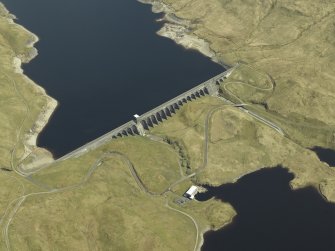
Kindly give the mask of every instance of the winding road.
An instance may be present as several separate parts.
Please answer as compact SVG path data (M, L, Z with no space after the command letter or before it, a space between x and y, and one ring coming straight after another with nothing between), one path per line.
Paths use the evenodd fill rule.
M4 214L1 218L0 223L1 228L2 226L2 235L6 245L7 250L11 251L11 248L8 234L8 230L11 223L17 212L25 200L30 197L39 195L54 194L77 189L81 187L87 183L94 172L99 166L102 166L105 161L111 158L116 157L121 158L128 167L130 173L134 179L140 190L152 196L160 196L152 192L147 189L138 175L134 166L128 158L127 156L120 152L114 151L110 151L101 155L90 168L87 173L79 183L67 187L56 189L51 189L47 191L37 192L22 195L19 197L11 201L7 207Z
M128 167L130 173L134 179L140 190L146 193L151 196L162 196L169 192L173 187L182 182L195 176L198 172L195 172L187 176L181 178L172 184L166 189L162 193L158 194L151 191L147 188L139 176L134 166L127 156L121 152L113 151L109 151L102 154L94 163L90 168L87 173L79 183L67 187L55 189L50 189L46 191L37 192L26 194L24 194L10 202L3 216L0 221L0 225L2 228L2 235L6 245L7 250L11 251L11 247L8 234L8 230L13 219L21 206L27 198L34 196L50 194L54 194L77 189L81 187L87 183L94 172L99 166L102 166L105 161L111 158L116 157L121 158ZM207 164L208 158L208 149L209 127L209 122L211 117L215 111L229 105L221 105L210 110L206 117L204 133L205 133L204 159L203 164L199 169L204 169ZM190 215L180 210L174 208L168 205L168 202L165 203L167 207L172 210L180 213L192 220L192 221L195 226L197 234L195 244L194 250L197 250L198 246L199 231L199 227L195 219ZM29 180L30 182L33 180Z
M29 115L29 105L17 88L15 83L13 83L18 94L24 101L27 108L25 117L21 123L17 137L17 141L11 153L11 161L12 169L19 175L24 177L30 182L44 190L44 191L25 194L25 189L23 184L20 180L23 191L21 195L9 203L3 215L0 220L0 225L2 228L2 234L7 250L11 251L11 247L8 234L8 229L19 209L27 198L34 196L49 194L54 194L78 189L87 183L94 172L98 167L103 165L106 160L115 157L121 158L128 168L130 173L131 174L140 190L151 196L163 196L170 191L177 185L184 181L192 178L205 169L208 163L209 131L211 117L215 112L228 106L234 106L254 117L265 124L272 127L279 133L283 134L283 131L278 126L256 114L246 109L243 101L237 97L236 98L242 102L240 104L228 103L224 105L219 105L209 110L206 116L204 128L204 137L203 160L202 164L191 174L187 176L183 176L178 180L174 182L161 193L154 193L147 188L139 176L133 164L125 154L115 151L110 151L102 154L89 169L87 173L79 183L69 186L57 189L51 189L45 190L45 188L26 177L27 174L18 170L15 164L15 154L16 150L24 123ZM171 207L166 200L166 207L187 217L192 221L196 229L196 237L194 250L198 250L199 226L194 217L184 211ZM269 91L273 89L273 86L260 89ZM233 96L235 95L226 89L226 85L222 87ZM253 87L247 83L246 85Z
M229 85L234 84L238 84L247 86L253 88L257 90L266 91L273 91L274 89L274 83L271 77L267 75L269 82L271 85L267 87L260 87L249 84L241 81L236 81L224 82L223 81L222 86L225 92L226 92L237 100L238 100L240 104L236 104L229 100L225 98L221 97L220 98L226 102L233 104L238 107L241 111L246 113L248 114L257 120L263 123L272 128L276 131L283 136L285 136L285 132L277 125L263 117L247 109L246 106L249 106L242 99L237 96L226 87ZM248 65L243 66L248 67L255 71L258 71L252 67ZM237 68L241 65L239 64L235 67Z

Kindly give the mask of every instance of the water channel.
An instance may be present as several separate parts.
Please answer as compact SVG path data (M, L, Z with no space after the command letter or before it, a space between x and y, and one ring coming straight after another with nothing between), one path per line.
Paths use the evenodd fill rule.
M38 145L47 148L57 157L61 156L132 119L132 115L143 113L208 79L224 70L220 65L194 51L184 49L168 39L159 36L155 34L163 24L156 21L162 14L152 14L150 5L145 5L133 0L28 0L1 0L9 10L18 17L17 22L40 37L40 41L36 46L39 52L38 56L28 64L24 66L25 73L37 83L45 88L50 95L59 101L59 106L48 125L38 138Z

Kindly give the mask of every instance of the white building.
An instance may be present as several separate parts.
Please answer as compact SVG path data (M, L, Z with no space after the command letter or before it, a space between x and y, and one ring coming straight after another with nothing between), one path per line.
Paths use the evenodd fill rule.
M184 196L190 199L194 199L194 197L198 192L198 187L193 185L185 192Z

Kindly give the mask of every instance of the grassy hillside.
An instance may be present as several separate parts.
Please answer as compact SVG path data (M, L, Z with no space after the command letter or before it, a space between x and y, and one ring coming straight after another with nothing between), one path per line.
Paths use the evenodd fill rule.
M20 65L20 61L27 62L36 55L36 49L32 47L33 42L36 41L36 37L25 29L13 23L8 13L0 3L0 51L1 55L0 68L0 117L1 121L0 126L0 135L1 139L0 146L0 167L10 169L17 165L30 153L35 150L35 146L28 141L32 138L41 130L39 123L43 124L45 119L44 114L54 101L48 97L43 89L37 86L21 72Z
M275 87L271 94L257 92L256 99L266 103L268 111L272 114L277 114L284 120L288 120L311 127L329 126L325 132L319 132L327 135L311 142L304 140L309 134L296 135L296 141L306 146L318 145L335 149L334 124L335 126L335 87L334 83L335 79L335 43L334 23L335 13L335 3L331 0L320 1L308 0L291 1L287 0L263 0L259 1L241 0L160 0L167 4L172 12L180 18L189 20L191 24L189 33L206 40L216 55L216 60L233 65L241 60L256 69L270 75L274 79ZM246 91L251 95L254 90L241 90L241 85L229 86L239 93Z
M17 212L8 233L9 240L14 250L26 250L35 249L52 250L56 247L60 249L79 250L105 250L109 249L116 250L193 250L196 238L199 234L190 218L169 208L169 206L177 208L197 219L197 225L201 231L211 226L219 226L230 219L234 213L230 205L224 204L217 201L211 201L204 203L190 203L181 207L172 202L182 194L167 192L163 195L155 194L167 188L169 184L181 178L178 165L178 157L167 144L152 141L142 137L131 137L112 141L98 149L75 159L61 162L33 175L30 179L49 189L28 196ZM141 189L129 168L129 162L133 165L147 190ZM145 147L146 154L139 155L132 151L135 145L138 152ZM208 214L209 210L225 213Z
M0 86L1 114L0 127L1 136L0 159L0 175L1 187L0 200L1 226L0 250L122 250L193 250L200 245L201 232L210 227L217 228L231 219L235 213L231 206L214 200L204 203L196 202L179 206L174 201L179 199L191 183L187 180L183 183L184 174L181 169L179 154L167 143L154 141L141 137L119 139L81 157L54 163L28 177L23 174L22 163L40 163L41 155L47 155L46 150L35 148L34 138L48 118L47 114L51 108L51 100L44 91L21 73L20 61L28 62L36 53L32 45L36 40L35 36L11 21L12 16L0 4ZM140 182L133 175L130 165L134 168ZM171 186L180 180L182 184ZM171 192L167 191L170 185Z
M324 38L325 34L311 32L319 25L326 26L332 5L324 1L318 5L306 5L302 2L289 3L273 2L199 0L185 1L164 0L174 8L179 16L193 20L194 32L207 39L219 57L231 64L242 59L247 63L240 64L220 87L222 96L248 103L250 109L278 124L286 132L284 136L239 109L224 102L220 98L206 97L185 104L175 115L148 132L146 136L126 137L113 140L98 148L80 156L53 162L27 176L22 173L27 168L41 163L41 155L48 156L47 152L34 146L34 138L47 119L53 102L45 93L20 72L19 59L26 62L37 53L31 46L36 39L32 34L12 22L7 11L0 4L0 137L0 215L0 250L195 250L200 247L202 232L211 229L216 229L230 222L236 213L231 205L214 199L205 202L191 201L181 203L183 192L193 184L208 184L217 185L236 181L239 177L264 167L282 165L296 176L291 183L293 189L313 185L330 201L335 201L335 170L320 161L315 154L303 146L317 144L333 146L332 134L332 88L330 84L333 72L322 64L322 71L308 71L313 62L306 60L306 54L316 50L316 46L311 46L310 50L305 50L308 42L299 38L308 35L317 41ZM324 51L323 63L329 60L333 47L322 44ZM284 25L274 25L281 19ZM291 48L291 54L286 54L286 48ZM314 103L309 103L312 94ZM312 58L317 60L317 52ZM320 81L322 75L325 82Z
M321 185L327 187L325 194L330 200L335 200L335 194L332 190L335 185L335 169L328 166L320 161L315 153L303 147L264 124L238 109L227 104L217 98L207 97L188 104L174 117L153 129L152 133L175 140L183 146L190 163L190 168L197 173L195 181L201 184L205 183L217 186L221 184L233 182L245 174L258 170L263 167L270 167L280 165L286 167L295 175L295 179L290 183L294 189L312 185L317 188ZM207 162L203 160L207 154ZM206 138L208 142L207 148L205 142Z

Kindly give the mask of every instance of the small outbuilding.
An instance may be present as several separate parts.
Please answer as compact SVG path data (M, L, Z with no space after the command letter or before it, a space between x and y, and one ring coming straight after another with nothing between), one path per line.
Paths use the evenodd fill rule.
M138 114L134 114L133 117L134 117L134 121L137 123L138 122L138 118L140 118L140 117Z
M198 192L198 187L193 185L185 192L184 197L191 199L194 199L195 196Z

